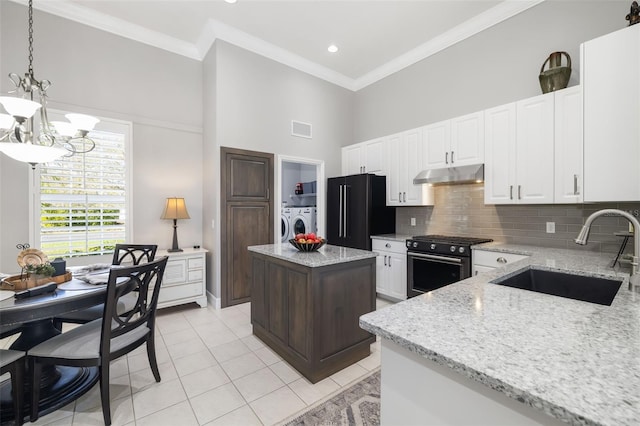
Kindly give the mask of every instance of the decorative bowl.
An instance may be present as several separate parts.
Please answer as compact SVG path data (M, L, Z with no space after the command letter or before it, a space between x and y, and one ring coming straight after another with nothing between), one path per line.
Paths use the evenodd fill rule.
M294 239L290 239L289 242L292 245L297 249L302 252L313 252L318 250L318 249L326 244L326 240L322 240L321 242L315 243L300 243L298 242Z

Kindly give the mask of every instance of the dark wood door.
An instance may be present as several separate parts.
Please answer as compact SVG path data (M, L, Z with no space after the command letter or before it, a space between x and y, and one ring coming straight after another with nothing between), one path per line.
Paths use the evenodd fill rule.
M370 176L365 174L357 175L347 176L345 185L346 195L346 240L346 246L365 250L370 249L369 220L370 210L370 188L369 186Z
M273 154L264 153L221 147L221 223L223 227L221 231L221 306L225 307L250 301L251 285L249 281L250 262L247 246L273 243L274 234L272 217L273 205L271 195L273 191Z

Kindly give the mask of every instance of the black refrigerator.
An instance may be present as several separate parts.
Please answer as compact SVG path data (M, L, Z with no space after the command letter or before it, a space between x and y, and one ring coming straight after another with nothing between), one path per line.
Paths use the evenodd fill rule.
M386 177L370 174L359 174L328 179L327 192L327 240L328 244L367 250L371 250L371 235L395 233L395 207L386 207Z

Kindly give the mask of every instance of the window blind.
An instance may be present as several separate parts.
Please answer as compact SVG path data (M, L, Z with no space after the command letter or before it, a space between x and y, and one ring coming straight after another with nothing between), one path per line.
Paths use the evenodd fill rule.
M66 157L50 163L40 165L39 193L40 229L40 249L51 257L68 257L105 254L113 251L115 244L124 242L126 237L127 207L127 132L95 130L88 136L95 141L95 148L90 152Z

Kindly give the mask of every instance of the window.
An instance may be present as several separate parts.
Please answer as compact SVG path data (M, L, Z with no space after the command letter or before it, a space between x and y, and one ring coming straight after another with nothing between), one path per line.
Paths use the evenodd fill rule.
M34 201L36 246L50 257L71 257L108 254L112 252L116 244L129 240L130 217L131 211L129 207L130 181L130 143L131 123L103 119L89 135L95 141L96 147L88 153L78 154L49 163L39 165L36 173ZM50 110L50 119L55 121L54 115Z

